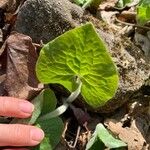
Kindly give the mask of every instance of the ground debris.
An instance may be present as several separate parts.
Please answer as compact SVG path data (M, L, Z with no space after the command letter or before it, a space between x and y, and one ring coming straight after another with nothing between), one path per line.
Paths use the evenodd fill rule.
M150 115L148 114L148 110L143 108L144 106L144 104L138 105L139 102L135 101L137 102L133 102L132 105L129 106L131 107L123 111L123 108L114 115L109 118L108 117L105 121L105 124L110 131L116 136L123 141L128 144L128 150L148 150L148 148L150 145L148 137L150 133L150 124L149 119L150 121ZM142 109L138 109L139 108L140 105ZM139 110L138 112L137 109Z
M126 143L127 143L128 147L128 150L142 150L142 149L146 142L143 136L138 130L138 129L136 130L132 128L127 127L123 128L121 123L119 122L117 123L113 120L107 120L107 125L109 130L115 134L115 135L119 137L119 139L120 139Z

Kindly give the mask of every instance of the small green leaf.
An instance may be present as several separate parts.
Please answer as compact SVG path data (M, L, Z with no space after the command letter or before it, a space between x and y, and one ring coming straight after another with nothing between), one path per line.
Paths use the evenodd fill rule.
M55 94L52 90L48 89L45 89L43 94L45 95L43 95L44 97L43 107L41 112L41 116L46 114L52 111L56 108L57 102L57 100Z
M124 8L124 7L134 1L132 0L119 0L116 5L116 6L120 8Z
M81 7L85 9L87 8L90 8L91 11L96 12L96 11L98 8L100 4L103 0L87 0L86 3L85 2L83 6ZM95 10L94 11L94 9L95 9Z
M107 130L103 125L104 124L98 124L96 127L96 129L99 139L104 143L106 147L111 148L117 148L127 146L125 143L119 140L114 138Z
M105 146L102 142L103 141L100 141L97 135L96 131L95 131L92 136L90 140L88 142L86 146L86 150L96 150L101 149L99 150L104 150Z
M87 9L85 8L90 8L94 9L94 7L97 11L97 7L98 8L100 4L103 0L74 0L74 4L75 3L78 5L82 6L82 8Z
M148 0L140 0L139 5L144 6L146 6L150 4L150 1Z
M93 144L96 142L95 139L97 140L97 136L99 139L99 140L103 142L106 147L111 149L114 148L118 148L127 146L128 145L123 142L119 140L114 138L101 123L97 125L94 133L94 138L89 141L87 145L87 150L92 147L92 143Z
M53 91L49 89L45 89L47 90L44 90L36 97L30 102L32 102L34 106L34 110L31 117L30 118L20 119L17 118L13 119L11 123L29 124L34 124L39 116L40 116L41 113L44 114L49 112L53 110L54 110L54 109L56 106L56 98Z
M137 8L137 20L138 24L142 25L146 24L146 22L150 21L150 1L148 0L142 0Z
M40 127L41 127L45 134L45 138L39 146L39 149L36 150L49 150L54 149L57 144L59 143L63 129L63 124L62 119L58 118L60 117L55 117L57 118L53 118L48 120L37 121L37 125L38 123ZM50 147L50 149L44 148L46 147Z
M87 1L85 0L74 0L74 4L75 3L78 5L82 5Z
M109 54L105 44L99 37L96 32L92 24L88 23L88 24L82 26L74 29L67 32L45 45L42 49L39 57L37 62L36 69L37 76L40 81L44 83L57 83L62 85L66 88L71 92L73 91L74 84L73 80L75 76L79 77L82 83L81 95L82 95L86 103L93 107L93 108L97 108L103 105L110 99L114 96L115 93L118 86L118 75L115 64L113 62Z

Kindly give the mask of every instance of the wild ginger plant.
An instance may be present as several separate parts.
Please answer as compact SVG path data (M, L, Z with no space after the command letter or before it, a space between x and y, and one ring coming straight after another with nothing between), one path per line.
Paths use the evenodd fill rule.
M27 119L15 119L10 123L19 123L30 124L35 125L42 128L45 133L45 137L41 144L40 143L37 147L33 147L33 150L47 150L54 149L58 143L63 129L63 123L59 115L61 115L78 96L80 94L83 98L84 103L85 103L94 109L96 109L102 106L114 96L118 86L118 73L115 65L113 62L111 57L108 52L106 45L98 35L94 27L90 22L86 24L71 30L67 32L46 44L41 50L36 66L36 73L39 81L45 84L59 84L63 86L71 92L70 97L66 98L63 104L57 108L56 107L57 101L54 93L52 90L48 89L43 90L32 102L35 107L32 117Z

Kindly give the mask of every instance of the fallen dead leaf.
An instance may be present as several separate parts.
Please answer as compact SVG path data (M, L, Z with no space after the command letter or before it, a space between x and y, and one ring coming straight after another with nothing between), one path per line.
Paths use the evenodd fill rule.
M117 11L101 11L97 13L97 17L100 18L107 23L111 25L112 24L115 22L116 14L120 13Z
M4 9L9 12L14 12L17 6L17 4L19 0L1 0L0 3L0 8Z
M127 10L123 11L122 10L121 14L118 15L118 19L125 22L131 23L135 23L136 21L136 13L133 11L125 11Z
M0 96L6 95L4 87L4 82L6 75L6 67L5 69L6 66L6 62L5 64L6 60L6 56L4 52L4 45L5 45L4 43L0 50Z
M106 10L111 7L115 7L116 4L118 0L106 0L102 2L99 7L101 11L102 10Z
M3 96L5 94L4 85L5 76L6 76L5 72L2 68L2 64L0 62L0 96Z
M135 120L131 122L131 127L123 127L121 122L116 122L116 120L110 119L106 121L108 123L106 123L109 130L115 134L117 136L128 145L128 150L142 150L144 145L146 144L145 138L143 136L141 132L137 126L135 124Z
M1 0L0 3L0 8L5 9L7 5L7 2L8 4L9 0Z
M29 99L36 95L43 87L43 84L40 84L36 77L35 70L35 65L37 60L38 54L37 56L36 50L32 43L32 41L30 37L22 34L16 33L12 33L6 41L6 47L5 47L7 51L7 59L6 76L5 87L7 91L9 96L11 96L25 99Z

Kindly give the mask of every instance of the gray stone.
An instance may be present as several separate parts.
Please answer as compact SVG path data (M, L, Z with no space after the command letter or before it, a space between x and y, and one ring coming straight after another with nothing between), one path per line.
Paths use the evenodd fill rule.
M109 51L117 67L119 75L119 86L117 91L114 97L110 100L103 106L98 109L99 112L103 113L107 113L112 112L116 109L123 105L125 102L130 101L136 97L137 96L142 94L140 90L142 86L145 86L145 81L149 79L150 75L150 66L149 61L140 49L131 42L127 37L121 36L116 37L115 34L113 39L111 33L107 34L106 35L101 32L100 31L101 34L100 34L107 44L109 48Z
M82 8L74 4L67 0L27 0L23 5L19 12L16 23L15 30L19 32L30 36L33 40L35 42L39 43L41 39L44 43L45 43L55 38L63 33L68 30L75 27L76 27L79 23L81 16L82 18L83 12Z
M101 113L109 113L120 107L127 102L129 102L134 99L136 99L141 95L144 97L143 93L141 91L142 88L146 86L145 82L150 80L150 66L149 59L144 55L143 51L139 48L127 37L119 34L119 29L118 31L114 30L111 29L109 25L105 24L99 20L90 15L86 16L85 14L84 16L84 21L86 22L85 20L92 22L97 29L97 32L99 35L107 45L110 54L111 54L112 58L115 63L116 64L119 75L119 86L117 91L113 98L107 102L104 106L99 107L97 110L93 109L86 105L82 99L80 100L81 104L85 104L86 106L87 107L93 111L95 111Z

